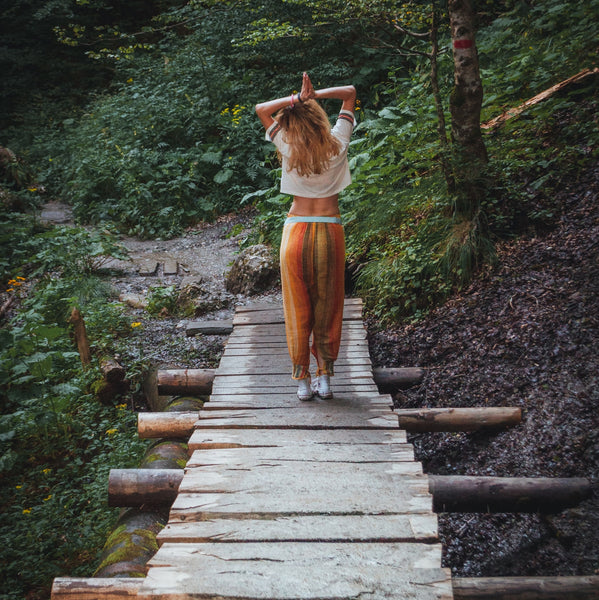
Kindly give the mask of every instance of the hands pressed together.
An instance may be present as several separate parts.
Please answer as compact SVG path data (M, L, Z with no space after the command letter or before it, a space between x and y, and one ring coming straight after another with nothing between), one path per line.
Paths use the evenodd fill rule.
M302 85L301 90L299 96L299 101L304 102L310 99L315 99L316 95L315 91L309 76L305 71L303 74Z

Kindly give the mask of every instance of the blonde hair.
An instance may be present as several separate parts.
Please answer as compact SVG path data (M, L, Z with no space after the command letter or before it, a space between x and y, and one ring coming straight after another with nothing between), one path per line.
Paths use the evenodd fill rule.
M289 106L282 109L274 116L282 129L283 140L290 146L290 155L288 159L288 170L296 170L300 176L306 176L314 174L320 174L327 169L330 159L339 154L342 145L331 133L331 126L326 113L322 107L313 99L302 103L296 102L293 107Z

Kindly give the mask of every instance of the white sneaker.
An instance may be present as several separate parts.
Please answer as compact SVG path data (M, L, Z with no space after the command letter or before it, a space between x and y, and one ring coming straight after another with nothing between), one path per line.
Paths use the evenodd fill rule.
M326 374L318 377L315 380L311 385L312 391L322 399L333 399L333 394L330 385L330 376Z
M311 386L311 381L309 376L298 380L298 385L297 396L300 401L310 401L313 397L313 392Z

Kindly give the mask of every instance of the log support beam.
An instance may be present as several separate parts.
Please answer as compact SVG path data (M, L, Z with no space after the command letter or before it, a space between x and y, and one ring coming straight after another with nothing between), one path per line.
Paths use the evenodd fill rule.
M194 430L194 426L199 417L199 412L180 412L166 413L142 412L138 414L138 433L140 438L145 439L167 438L184 439L189 439Z
M145 505L159 506L170 505L176 498L183 475L183 469L111 469L109 476L108 499L109 506L124 507L137 507Z
M592 484L587 478L540 478L506 477L448 476L429 475L429 490L433 497L433 511L438 512L532 512L553 513L578 504L592 495Z
M433 497L433 507L436 512L540 512L549 513L573 506L590 497L593 487L587 478L517 478L450 476L428 475L429 490ZM172 503L176 497L178 488L183 477L183 469L111 469L109 479L109 505L116 506L164 505Z
M452 582L454 600L589 600L599 598L599 576L555 576L553 577L503 577L481 578L454 578Z
M211 369L166 369L157 371L157 381L158 395L206 395L211 394L215 371ZM405 389L420 383L424 376L424 369L416 367L408 367L404 368L373 368L373 378L381 393L389 393L401 389Z
M395 410L399 420L399 427L409 432L470 432L485 429L503 428L520 424L522 415L521 409L516 407L485 407L483 408L440 408L418 409L399 409Z

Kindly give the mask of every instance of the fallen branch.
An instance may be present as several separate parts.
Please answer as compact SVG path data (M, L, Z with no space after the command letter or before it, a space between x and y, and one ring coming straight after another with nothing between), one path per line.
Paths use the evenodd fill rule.
M519 115L529 108L552 96L559 91L572 84L580 81L591 75L599 74L599 68L590 69L586 68L575 75L547 89L526 101L517 107L507 110L500 115L492 119L481 124L481 129L495 130L504 125L506 121Z

